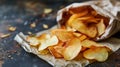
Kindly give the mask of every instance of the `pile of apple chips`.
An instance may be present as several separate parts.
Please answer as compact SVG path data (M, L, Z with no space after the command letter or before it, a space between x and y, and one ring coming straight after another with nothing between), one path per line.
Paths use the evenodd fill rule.
M46 54L50 54L54 56L56 58L64 58L66 60L73 60L78 56L80 55L89 60L95 60L101 62L105 61L108 57L110 50L109 48L103 45L99 44L94 41L94 38L99 37L104 33L109 21L109 18L103 16L99 14L93 9L89 6L84 7L74 8L69 9L69 12L64 12L66 13L68 13L64 16L67 17L67 21L66 18L64 18L64 23L62 20L61 24L61 28L57 29L50 30L50 33L48 34L45 33L41 35L37 36L27 36L27 40L31 46L32 47L36 47L39 52L39 54L45 55Z

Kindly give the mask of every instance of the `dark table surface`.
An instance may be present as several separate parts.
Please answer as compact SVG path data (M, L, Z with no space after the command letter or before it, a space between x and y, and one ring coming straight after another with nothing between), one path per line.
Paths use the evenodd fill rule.
M25 34L28 34L28 32L36 33L42 30L46 30L43 28L43 24L48 24L49 28L56 24L57 24L56 19L55 19L57 11L65 6L74 2L82 2L82 0L32 0L34 1L27 0L21 1L23 0L0 0L0 35L9 33L12 34L8 37L4 38L0 38L0 67L53 67L46 62L39 58L35 55L25 52L13 39L17 33L22 32ZM89 65L85 67L120 67L120 50L119 50L112 54L111 54L109 58L106 62L100 63L97 62ZM11 26L15 26L17 28L16 31L12 32L8 31L8 28ZM52 10L52 12L48 14L44 14L44 9L46 9L47 8L51 8ZM31 28L30 25L33 22L37 24L35 28ZM120 33L118 33L113 36L116 37L120 38Z

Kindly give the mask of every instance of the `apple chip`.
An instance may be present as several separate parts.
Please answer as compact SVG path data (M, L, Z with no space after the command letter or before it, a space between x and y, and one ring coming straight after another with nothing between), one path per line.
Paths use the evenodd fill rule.
M106 29L104 22L102 18L101 21L97 24L98 36L102 35L105 31L105 27Z
M66 29L56 29L51 31L52 35L56 35L60 41L65 42L75 37L73 34L73 32L65 30Z
M81 43L79 39L77 38L75 38L71 40L65 45L65 49L63 51L63 56L65 59L66 60L72 60L73 59L80 53L81 49Z
M88 59L93 60L93 59L99 61L99 62L103 62L103 61L107 60L108 56L108 52L106 47L94 47L92 48L91 48L83 52L83 56Z

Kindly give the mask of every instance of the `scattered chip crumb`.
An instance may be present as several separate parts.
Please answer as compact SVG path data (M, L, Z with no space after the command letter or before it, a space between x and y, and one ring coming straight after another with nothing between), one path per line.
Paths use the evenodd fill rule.
M47 29L48 27L48 25L47 24L43 24L43 28Z
M16 30L16 29L17 28L12 26L7 29L12 32Z
M8 55L9 58L11 58L11 55Z
M45 14L51 13L52 11L52 9L50 8L45 8L44 11Z
M5 38L10 36L11 34L9 32L8 34L4 34L0 36L0 38Z
M28 34L31 35L33 33L29 31Z
M34 21L31 25L30 23L30 27L32 28L36 27L36 23Z

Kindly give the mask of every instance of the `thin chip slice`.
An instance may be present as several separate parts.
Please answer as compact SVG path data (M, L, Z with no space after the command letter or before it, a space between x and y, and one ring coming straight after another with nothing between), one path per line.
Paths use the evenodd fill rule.
M38 54L42 55L46 55L50 53L48 49L45 49L41 51L38 51Z
M103 19L101 19L101 21L96 25L97 27L98 32L98 36L102 35L105 31L106 26L105 25Z
M85 16L83 17L77 18L80 20L85 22L86 23L98 23L98 19L99 20L101 19L95 18L92 16Z
M73 35L76 35L74 36L79 37L83 35L80 33L74 32Z
M54 47L55 46L51 46L47 48L49 49L49 50L52 55L56 58L62 58L63 56L59 53L58 53Z
M41 43L39 41L36 37L32 37L28 36L26 39L28 43L29 42L30 45L33 46L37 46Z
M93 38L97 35L97 30L95 25L90 25L88 26L78 19L77 19L71 24L72 28L74 28L78 31L84 34L85 34L90 37Z
M68 25L70 25L74 20L83 16L87 14L88 12L89 11L85 11L80 13L74 14L72 15L67 22Z
M95 48L91 48L85 51L84 50L83 56L88 59L93 60L93 59L99 61L99 62L103 62L103 61L107 60L108 56L108 52L106 48L107 47L93 47Z
M79 39L77 38L73 38L75 39L70 40L66 45L65 49L63 51L63 55L65 60L72 60L73 59L80 53L81 49L81 43Z
M7 29L12 32L16 30L16 27L11 26Z
M53 35L55 36L52 36L51 38L44 40L40 41L40 44L38 50L39 51L43 50L50 46L52 46L58 44L59 40L58 40L57 36Z
M88 38L86 35L81 35L79 38L80 41L83 41Z
M5 38L10 36L11 34L10 33L4 34L2 33L0 36L0 38Z
M64 43L62 42L60 42L56 45L48 47L49 50L52 55L56 58L62 58L63 57L62 54L64 47L63 48Z
M51 31L52 35L56 35L60 41L65 42L75 37L73 34L73 32L65 30L66 29L56 29Z
M103 47L103 45L98 44L95 42L91 40L87 39L86 39L81 42L83 47L90 48L93 46L98 47Z

